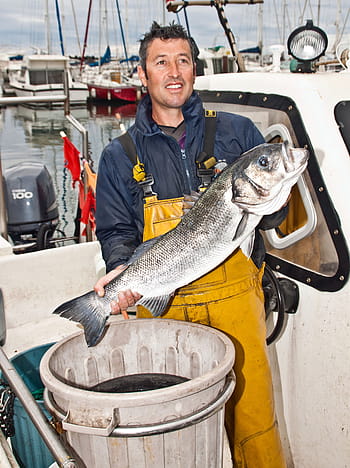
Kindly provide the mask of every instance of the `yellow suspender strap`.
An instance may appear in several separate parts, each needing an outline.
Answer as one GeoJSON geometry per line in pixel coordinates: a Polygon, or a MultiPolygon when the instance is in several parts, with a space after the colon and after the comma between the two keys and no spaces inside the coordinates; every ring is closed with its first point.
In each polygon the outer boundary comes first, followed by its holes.
{"type": "Polygon", "coordinates": [[[154,181],[152,174],[146,174],[143,163],[139,160],[136,149],[135,145],[129,133],[127,132],[118,137],[118,138],[126,153],[133,165],[133,178],[136,180],[143,190],[145,197],[156,195],[155,194],[152,189],[154,181]]]}
{"type": "Polygon", "coordinates": [[[218,160],[214,156],[214,147],[216,128],[216,110],[205,110],[205,129],[203,150],[198,156],[196,162],[198,168],[197,170],[197,174],[201,181],[201,185],[198,190],[202,191],[205,190],[212,180],[214,173],[214,167],[218,160]]]}

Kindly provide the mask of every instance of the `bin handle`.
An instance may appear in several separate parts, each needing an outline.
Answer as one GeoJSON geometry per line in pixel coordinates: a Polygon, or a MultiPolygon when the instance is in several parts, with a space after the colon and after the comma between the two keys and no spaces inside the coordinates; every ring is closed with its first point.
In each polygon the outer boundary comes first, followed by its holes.
{"type": "Polygon", "coordinates": [[[65,415],[58,409],[52,398],[51,392],[49,392],[45,388],[45,399],[48,409],[58,414],[62,421],[62,425],[63,429],[74,432],[85,433],[92,435],[96,435],[116,437],[140,437],[164,433],[182,429],[182,428],[197,424],[213,415],[221,409],[233,392],[235,385],[235,380],[232,370],[227,376],[222,392],[216,400],[194,414],[187,415],[179,419],[151,425],[130,427],[132,426],[116,426],[116,419],[114,413],[107,427],[103,428],[99,428],[79,425],[67,422],[69,412],[65,415]]]}
{"type": "Polygon", "coordinates": [[[75,424],[68,421],[70,412],[69,411],[65,414],[60,410],[56,404],[53,399],[52,393],[45,388],[44,393],[45,403],[50,412],[58,415],[62,422],[62,428],[67,431],[76,432],[92,435],[103,436],[105,437],[110,435],[114,427],[116,427],[117,423],[116,411],[113,411],[113,414],[109,421],[108,425],[105,427],[101,427],[87,426],[75,424]]]}
{"type": "Polygon", "coordinates": [[[235,380],[232,371],[227,376],[224,388],[218,399],[194,414],[188,415],[176,420],[166,422],[152,425],[131,427],[129,426],[119,426],[114,429],[110,435],[113,437],[140,437],[165,433],[170,432],[194,425],[208,418],[220,410],[224,405],[233,392],[235,385],[235,380]]]}
{"type": "Polygon", "coordinates": [[[68,422],[69,416],[69,409],[67,413],[62,422],[62,428],[67,431],[77,432],[85,434],[100,436],[104,436],[105,437],[109,436],[117,424],[117,418],[115,417],[115,413],[113,410],[113,414],[109,421],[108,425],[105,427],[86,426],[68,422]]]}

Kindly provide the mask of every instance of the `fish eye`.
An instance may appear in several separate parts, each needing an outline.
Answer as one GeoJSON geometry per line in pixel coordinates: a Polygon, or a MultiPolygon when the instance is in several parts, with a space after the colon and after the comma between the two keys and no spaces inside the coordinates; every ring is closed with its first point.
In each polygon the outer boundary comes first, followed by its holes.
{"type": "Polygon", "coordinates": [[[268,167],[269,167],[269,159],[266,155],[262,155],[258,158],[257,162],[258,166],[264,169],[268,167]]]}

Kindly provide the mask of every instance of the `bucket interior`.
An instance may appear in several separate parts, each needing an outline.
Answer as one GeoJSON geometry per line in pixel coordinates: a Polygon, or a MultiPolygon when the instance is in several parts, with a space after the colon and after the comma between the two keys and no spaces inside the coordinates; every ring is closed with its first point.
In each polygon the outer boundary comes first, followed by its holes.
{"type": "Polygon", "coordinates": [[[142,375],[149,380],[152,374],[179,377],[183,382],[197,378],[214,371],[221,378],[227,375],[233,364],[233,351],[231,342],[226,336],[206,326],[173,320],[159,319],[139,319],[135,320],[115,322],[109,326],[104,337],[98,345],[88,348],[83,333],[70,337],[50,350],[49,364],[50,372],[60,381],[73,387],[85,389],[92,389],[103,382],[107,382],[121,377],[130,376],[129,381],[137,375],[142,375]]]}
{"type": "Polygon", "coordinates": [[[96,392],[119,393],[128,393],[148,391],[165,388],[188,381],[188,379],[176,375],[159,373],[141,373],[139,374],[131,374],[114,378],[100,383],[90,389],[92,391],[96,392]]]}

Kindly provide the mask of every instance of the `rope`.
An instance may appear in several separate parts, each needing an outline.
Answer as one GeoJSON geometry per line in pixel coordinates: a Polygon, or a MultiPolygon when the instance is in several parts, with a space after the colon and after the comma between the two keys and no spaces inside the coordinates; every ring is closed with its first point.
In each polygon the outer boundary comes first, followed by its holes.
{"type": "Polygon", "coordinates": [[[6,382],[0,380],[0,427],[5,437],[13,437],[15,433],[13,418],[14,411],[13,410],[15,396],[14,394],[6,382]]]}

